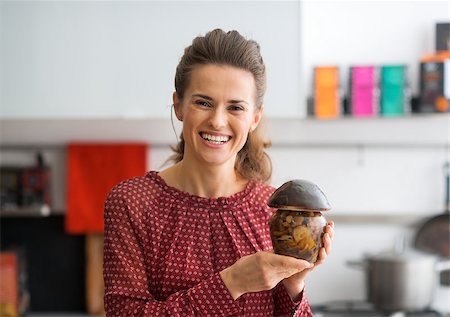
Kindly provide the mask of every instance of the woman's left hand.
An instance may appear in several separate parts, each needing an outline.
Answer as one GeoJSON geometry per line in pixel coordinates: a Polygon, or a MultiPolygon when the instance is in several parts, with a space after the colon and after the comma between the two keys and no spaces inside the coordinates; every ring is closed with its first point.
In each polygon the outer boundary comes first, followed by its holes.
{"type": "Polygon", "coordinates": [[[317,260],[312,268],[306,269],[301,272],[295,274],[290,277],[283,280],[283,283],[292,298],[296,298],[301,291],[303,290],[304,286],[304,282],[306,275],[316,267],[324,262],[327,257],[331,251],[332,247],[331,246],[334,235],[334,221],[329,221],[325,227],[324,231],[323,240],[323,247],[319,251],[319,255],[317,260]]]}

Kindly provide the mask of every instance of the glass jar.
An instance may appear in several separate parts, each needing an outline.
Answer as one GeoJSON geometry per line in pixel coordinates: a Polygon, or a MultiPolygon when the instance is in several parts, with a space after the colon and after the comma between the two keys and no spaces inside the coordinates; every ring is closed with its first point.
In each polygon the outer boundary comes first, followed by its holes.
{"type": "Polygon", "coordinates": [[[320,248],[322,247],[322,240],[324,229],[327,223],[321,212],[305,211],[278,209],[271,219],[270,224],[270,232],[274,250],[276,254],[291,256],[300,259],[313,263],[317,260],[320,248]]]}

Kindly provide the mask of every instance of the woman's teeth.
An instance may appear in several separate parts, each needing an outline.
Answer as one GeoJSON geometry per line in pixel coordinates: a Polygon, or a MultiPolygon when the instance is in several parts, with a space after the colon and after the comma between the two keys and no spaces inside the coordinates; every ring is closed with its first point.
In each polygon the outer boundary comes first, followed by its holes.
{"type": "Polygon", "coordinates": [[[202,133],[201,136],[204,139],[210,142],[210,143],[217,144],[222,144],[228,142],[228,140],[231,138],[228,136],[215,136],[204,133],[202,133]]]}

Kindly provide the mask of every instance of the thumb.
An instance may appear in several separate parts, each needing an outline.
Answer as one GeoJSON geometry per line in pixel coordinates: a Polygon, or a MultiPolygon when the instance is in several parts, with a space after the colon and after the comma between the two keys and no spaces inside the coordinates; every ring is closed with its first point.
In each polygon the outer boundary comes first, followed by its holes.
{"type": "Polygon", "coordinates": [[[300,270],[308,269],[313,267],[315,265],[305,260],[300,259],[296,259],[297,263],[298,261],[298,266],[300,270]]]}
{"type": "Polygon", "coordinates": [[[290,267],[294,268],[299,271],[302,271],[306,269],[311,268],[314,266],[313,264],[307,261],[302,259],[298,259],[290,256],[282,256],[284,257],[283,260],[284,260],[286,265],[290,267]]]}

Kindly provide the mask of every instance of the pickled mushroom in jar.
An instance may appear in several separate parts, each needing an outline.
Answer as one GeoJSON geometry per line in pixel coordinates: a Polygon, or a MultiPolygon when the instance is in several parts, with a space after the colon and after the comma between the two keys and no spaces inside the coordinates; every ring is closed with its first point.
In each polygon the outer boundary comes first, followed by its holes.
{"type": "Polygon", "coordinates": [[[273,193],[269,200],[268,205],[279,209],[273,216],[270,222],[270,229],[272,241],[275,253],[294,257],[306,260],[313,263],[316,261],[322,242],[323,230],[326,225],[326,219],[322,216],[322,212],[331,208],[325,196],[318,186],[306,180],[294,180],[284,184],[273,193]]]}

